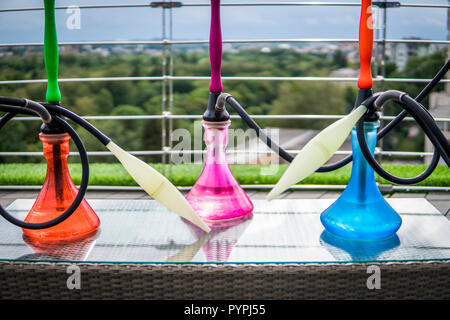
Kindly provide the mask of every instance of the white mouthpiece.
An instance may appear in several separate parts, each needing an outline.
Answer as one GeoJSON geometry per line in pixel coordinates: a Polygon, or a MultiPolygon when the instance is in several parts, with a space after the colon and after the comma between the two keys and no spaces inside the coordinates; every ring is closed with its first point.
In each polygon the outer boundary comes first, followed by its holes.
{"type": "Polygon", "coordinates": [[[367,109],[363,104],[345,117],[335,122],[323,130],[318,134],[299,152],[278,182],[265,199],[272,200],[288,188],[304,179],[316,171],[320,167],[328,161],[344,142],[357,121],[363,116],[367,109]]]}
{"type": "Polygon", "coordinates": [[[185,198],[173,184],[166,178],[146,163],[125,151],[111,141],[106,147],[110,150],[121,163],[131,176],[148,194],[167,208],[193,223],[205,231],[210,233],[210,228],[200,219],[185,198]]]}

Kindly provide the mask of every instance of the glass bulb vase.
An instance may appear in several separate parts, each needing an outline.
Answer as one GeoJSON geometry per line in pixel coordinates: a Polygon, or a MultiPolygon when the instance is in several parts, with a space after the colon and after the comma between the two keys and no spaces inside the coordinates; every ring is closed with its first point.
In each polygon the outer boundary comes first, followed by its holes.
{"type": "Polygon", "coordinates": [[[232,173],[226,158],[226,147],[228,143],[228,131],[231,121],[215,122],[203,121],[202,124],[205,130],[204,135],[204,140],[207,147],[207,152],[206,159],[202,173],[189,193],[186,198],[198,215],[206,222],[215,222],[227,220],[238,219],[248,215],[253,211],[253,204],[232,173]]]}
{"type": "MultiPolygon", "coordinates": [[[[48,221],[58,217],[71,205],[77,194],[78,190],[72,180],[68,169],[67,160],[69,153],[69,141],[70,137],[67,133],[59,134],[45,134],[41,133],[39,137],[43,144],[44,155],[47,161],[47,170],[45,182],[35,202],[27,216],[25,221],[31,223],[38,223],[48,221]]],[[[97,230],[100,224],[99,218],[84,198],[80,205],[71,216],[59,224],[50,228],[34,230],[28,229],[23,229],[23,232],[35,242],[50,243],[62,241],[72,241],[83,237],[97,230]]]]}
{"type": "MultiPolygon", "coordinates": [[[[321,214],[320,219],[326,230],[336,236],[348,239],[366,241],[381,240],[389,238],[396,234],[402,223],[401,217],[398,214],[384,199],[375,182],[374,173],[372,168],[365,159],[360,149],[357,137],[356,128],[352,128],[351,138],[353,157],[353,163],[350,181],[341,196],[328,208],[321,214]]],[[[364,123],[364,132],[369,149],[370,149],[373,155],[377,141],[377,129],[380,125],[379,121],[364,123]]]]}

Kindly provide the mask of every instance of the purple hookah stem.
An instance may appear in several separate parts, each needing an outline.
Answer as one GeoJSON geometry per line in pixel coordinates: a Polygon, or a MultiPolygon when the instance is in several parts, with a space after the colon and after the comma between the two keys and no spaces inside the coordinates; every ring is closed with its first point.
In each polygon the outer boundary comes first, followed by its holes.
{"type": "Polygon", "coordinates": [[[210,92],[223,92],[223,87],[221,77],[222,50],[222,38],[220,16],[220,0],[211,0],[211,15],[210,36],[209,47],[211,70],[211,80],[209,88],[210,92]]]}
{"type": "MultiPolygon", "coordinates": [[[[219,122],[214,122],[203,121],[205,132],[204,140],[209,149],[203,171],[186,198],[199,216],[203,219],[211,222],[236,219],[249,215],[253,210],[253,205],[230,170],[225,154],[225,150],[228,140],[228,127],[231,121],[219,122]]],[[[211,17],[210,40],[209,47],[211,67],[211,80],[209,88],[211,93],[216,94],[220,94],[223,90],[221,78],[222,46],[222,40],[220,20],[220,0],[211,0],[211,17]]]]}

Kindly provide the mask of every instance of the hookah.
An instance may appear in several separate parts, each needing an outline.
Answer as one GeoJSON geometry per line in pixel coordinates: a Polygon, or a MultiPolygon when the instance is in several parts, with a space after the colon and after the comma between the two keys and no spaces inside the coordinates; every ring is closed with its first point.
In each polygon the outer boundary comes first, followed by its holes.
{"type": "Polygon", "coordinates": [[[205,130],[204,139],[207,149],[206,159],[202,173],[187,196],[187,200],[202,219],[210,223],[238,219],[249,215],[253,210],[253,204],[232,173],[226,158],[226,148],[228,141],[228,128],[231,123],[229,114],[225,108],[215,109],[217,98],[221,95],[223,88],[221,77],[222,43],[220,17],[220,0],[211,0],[211,21],[209,50],[210,54],[211,70],[210,94],[207,108],[203,116],[202,124],[205,130]]]}
{"type": "MultiPolygon", "coordinates": [[[[373,170],[364,159],[359,146],[355,127],[351,132],[353,163],[350,181],[341,196],[328,208],[321,215],[321,221],[327,231],[335,235],[356,240],[379,240],[389,238],[400,228],[402,221],[400,216],[384,199],[375,182],[373,170]]],[[[360,29],[360,74],[358,82],[358,93],[355,105],[356,109],[362,104],[364,100],[372,96],[372,90],[373,82],[371,74],[371,60],[373,48],[373,23],[371,14],[372,6],[371,1],[363,1],[361,6],[360,29]]],[[[368,114],[363,117],[363,125],[364,135],[369,147],[372,157],[377,143],[377,130],[380,125],[379,116],[375,114],[368,114]]]]}
{"type": "MultiPolygon", "coordinates": [[[[351,132],[353,163],[350,181],[341,196],[328,208],[322,213],[320,219],[326,230],[335,235],[356,240],[380,240],[389,238],[395,234],[402,224],[402,220],[400,216],[384,199],[375,182],[373,169],[365,160],[358,143],[357,131],[354,127],[351,132]]],[[[355,104],[356,110],[368,98],[373,95],[372,90],[373,82],[371,74],[371,62],[373,47],[373,36],[372,3],[368,1],[362,1],[360,21],[359,39],[360,51],[360,75],[358,81],[358,92],[355,104]]],[[[360,117],[363,128],[363,134],[373,157],[377,140],[377,130],[380,125],[379,116],[375,113],[370,113],[360,117]]]]}
{"type": "Polygon", "coordinates": [[[432,117],[421,102],[439,82],[450,68],[450,59],[414,100],[406,93],[394,90],[372,94],[371,62],[373,43],[372,0],[362,0],[359,41],[361,66],[358,84],[359,89],[354,109],[351,113],[327,127],[306,144],[295,158],[269,138],[238,102],[230,94],[224,93],[217,97],[216,110],[222,110],[226,102],[238,113],[248,126],[254,129],[258,137],[279,156],[291,163],[278,182],[268,195],[267,200],[272,200],[287,189],[315,172],[329,172],[340,168],[353,161],[351,178],[347,187],[339,199],[321,214],[321,221],[327,231],[340,238],[367,241],[383,240],[394,236],[401,225],[401,218],[383,198],[375,182],[374,171],[383,178],[393,183],[409,185],[418,183],[426,179],[436,168],[441,157],[450,168],[450,145],[432,117]],[[418,123],[435,148],[432,160],[426,170],[416,177],[408,178],[397,177],[384,170],[373,157],[376,143],[405,118],[409,113],[418,123]],[[380,118],[379,111],[387,101],[394,101],[404,109],[397,117],[377,133],[380,118]],[[351,132],[353,154],[333,164],[323,166],[342,145],[351,132]]]}
{"type": "MultiPolygon", "coordinates": [[[[415,101],[405,93],[393,90],[376,94],[372,93],[371,61],[373,45],[372,0],[363,0],[361,8],[360,33],[360,59],[361,63],[357,97],[354,110],[346,117],[327,127],[305,146],[293,161],[280,180],[268,195],[268,199],[272,199],[291,185],[296,183],[308,176],[331,158],[334,152],[341,146],[351,130],[352,152],[353,163],[350,181],[341,196],[328,208],[321,214],[320,219],[326,230],[335,236],[347,239],[368,241],[388,239],[394,235],[400,227],[402,222],[401,218],[383,197],[375,182],[374,170],[381,176],[394,183],[410,184],[419,182],[429,175],[436,167],[440,156],[450,165],[450,149],[449,144],[426,109],[419,103],[436,83],[430,83],[415,101]],[[406,179],[394,177],[382,169],[375,160],[373,155],[377,141],[377,130],[380,124],[378,111],[389,99],[398,102],[405,110],[395,120],[384,129],[391,128],[409,113],[418,123],[436,148],[432,162],[428,170],[418,177],[406,179]]],[[[449,61],[438,75],[438,79],[448,70],[449,61]]],[[[378,140],[382,137],[378,133],[378,140]]]]}
{"type": "Polygon", "coordinates": [[[35,203],[24,221],[16,218],[0,206],[0,215],[13,224],[22,228],[27,237],[38,243],[69,241],[75,240],[92,233],[100,226],[100,220],[84,198],[88,186],[89,174],[89,164],[86,150],[80,138],[76,132],[64,118],[68,118],[85,129],[100,141],[121,163],[131,176],[148,194],[167,208],[188,220],[206,232],[210,231],[209,227],[200,219],[184,197],[172,183],[152,167],[122,149],[109,138],[88,122],[69,110],[61,106],[61,96],[58,84],[58,67],[59,63],[57,35],[55,17],[55,0],[44,0],[45,20],[44,52],[46,69],[48,80],[46,96],[47,103],[40,103],[26,99],[4,97],[0,97],[0,111],[7,112],[0,120],[0,129],[9,121],[18,114],[29,115],[38,115],[43,122],[40,137],[43,143],[44,154],[47,159],[47,176],[43,187],[35,203]],[[78,191],[73,183],[67,167],[67,158],[69,151],[69,137],[73,140],[79,152],[82,166],[82,177],[78,191]]]}

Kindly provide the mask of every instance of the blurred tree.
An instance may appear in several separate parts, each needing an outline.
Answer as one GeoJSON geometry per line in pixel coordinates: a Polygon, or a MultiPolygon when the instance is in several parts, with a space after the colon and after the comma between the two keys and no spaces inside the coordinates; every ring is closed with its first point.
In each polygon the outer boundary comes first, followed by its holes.
{"type": "MultiPolygon", "coordinates": [[[[128,150],[142,150],[145,130],[145,125],[148,120],[106,120],[102,125],[104,132],[108,136],[119,145],[122,146],[128,150]]],[[[130,105],[120,105],[114,109],[111,115],[115,116],[136,115],[145,115],[144,111],[139,107],[130,105]]]]}
{"type": "Polygon", "coordinates": [[[334,53],[333,58],[333,64],[340,68],[344,68],[347,67],[348,63],[346,55],[340,50],[338,50],[334,53]]]}
{"type": "MultiPolygon", "coordinates": [[[[346,102],[344,94],[344,89],[340,86],[335,85],[331,83],[317,82],[284,82],[280,87],[278,98],[274,102],[271,114],[344,114],[346,102]]],[[[278,120],[273,123],[279,127],[288,128],[298,128],[300,127],[297,121],[289,120],[278,120]]],[[[302,128],[315,129],[323,128],[325,122],[321,121],[309,121],[305,122],[302,128]]]]}

